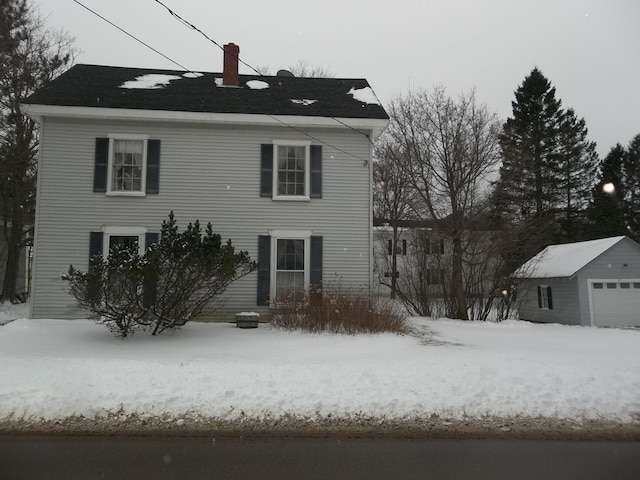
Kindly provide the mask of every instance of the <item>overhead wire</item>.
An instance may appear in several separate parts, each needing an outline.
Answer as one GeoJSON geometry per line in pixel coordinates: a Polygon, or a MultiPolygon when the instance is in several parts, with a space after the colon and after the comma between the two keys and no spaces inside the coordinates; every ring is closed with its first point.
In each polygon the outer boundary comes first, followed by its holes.
{"type": "MultiPolygon", "coordinates": [[[[161,52],[124,29],[92,9],[88,7],[78,0],[72,0],[77,4],[144,46],[148,48],[179,67],[186,72],[194,72],[161,52]]],[[[368,165],[369,160],[361,157],[338,147],[318,138],[299,128],[289,124],[273,115],[267,113],[265,115],[286,127],[298,132],[311,139],[335,150],[362,161],[364,166],[368,165]]],[[[224,51],[224,47],[207,35],[201,30],[176,13],[159,0],[154,0],[159,4],[181,23],[203,35],[206,39],[224,51]]],[[[328,117],[354,131],[365,136],[371,145],[374,145],[369,136],[334,117],[328,117]]],[[[239,62],[256,72],[261,77],[265,77],[257,69],[240,59],[239,56],[234,55],[239,62]]],[[[251,105],[240,97],[239,100],[247,105],[251,105]]]]}

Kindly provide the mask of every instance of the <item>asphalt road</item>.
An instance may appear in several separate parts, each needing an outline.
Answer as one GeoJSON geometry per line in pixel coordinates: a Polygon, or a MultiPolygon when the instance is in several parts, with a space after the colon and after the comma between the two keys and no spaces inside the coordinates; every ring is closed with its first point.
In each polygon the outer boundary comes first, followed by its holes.
{"type": "Polygon", "coordinates": [[[640,442],[588,441],[496,440],[468,440],[329,438],[176,437],[20,436],[0,436],[0,480],[43,479],[51,480],[132,479],[280,479],[468,479],[515,480],[539,479],[586,480],[597,479],[640,480],[640,442]]]}

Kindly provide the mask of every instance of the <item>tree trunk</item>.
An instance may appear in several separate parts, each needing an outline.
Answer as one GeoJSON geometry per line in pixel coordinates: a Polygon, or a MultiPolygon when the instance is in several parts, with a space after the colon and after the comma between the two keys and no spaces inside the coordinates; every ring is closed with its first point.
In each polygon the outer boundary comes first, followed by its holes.
{"type": "Polygon", "coordinates": [[[462,239],[459,233],[455,233],[452,237],[453,246],[452,267],[452,291],[455,310],[455,318],[463,320],[469,320],[464,289],[462,251],[462,239]]]}
{"type": "Polygon", "coordinates": [[[17,302],[17,282],[22,242],[22,235],[20,234],[22,230],[13,225],[4,231],[10,232],[6,239],[7,241],[7,254],[5,268],[5,273],[3,281],[2,292],[0,297],[0,301],[6,301],[17,302]]]}

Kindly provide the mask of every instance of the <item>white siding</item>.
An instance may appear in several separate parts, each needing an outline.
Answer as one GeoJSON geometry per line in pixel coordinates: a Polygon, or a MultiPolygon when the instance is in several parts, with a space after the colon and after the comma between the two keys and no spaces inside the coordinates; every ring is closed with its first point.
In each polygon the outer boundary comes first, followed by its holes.
{"type": "MultiPolygon", "coordinates": [[[[36,262],[33,281],[33,317],[78,318],[87,314],[76,309],[74,299],[65,292],[65,283],[60,277],[72,263],[78,269],[86,269],[88,262],[89,232],[101,230],[105,226],[141,226],[156,231],[172,209],[181,227],[198,218],[203,226],[209,221],[225,241],[230,238],[237,249],[247,250],[256,261],[258,236],[274,229],[304,229],[324,237],[323,277],[326,282],[338,277],[343,284],[368,286],[370,278],[370,160],[365,166],[362,161],[370,159],[370,145],[366,137],[346,128],[307,130],[313,137],[330,145],[323,145],[323,198],[304,202],[276,201],[259,196],[260,166],[260,145],[276,139],[309,140],[302,134],[289,128],[272,128],[124,122],[77,121],[47,118],[43,125],[39,172],[38,213],[36,229],[36,262]],[[144,134],[161,141],[160,168],[160,194],[143,197],[110,197],[93,191],[95,138],[116,133],[144,134]]],[[[257,277],[255,272],[231,287],[227,307],[230,312],[256,308],[257,277]]]]}

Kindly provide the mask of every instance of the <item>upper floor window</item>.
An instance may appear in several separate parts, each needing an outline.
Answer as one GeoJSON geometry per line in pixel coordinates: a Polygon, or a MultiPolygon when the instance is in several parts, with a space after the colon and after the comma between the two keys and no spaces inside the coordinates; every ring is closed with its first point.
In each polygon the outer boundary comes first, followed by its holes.
{"type": "Polygon", "coordinates": [[[275,159],[274,166],[274,185],[275,197],[288,197],[309,198],[309,145],[295,144],[274,144],[275,159]]]}
{"type": "Polygon", "coordinates": [[[110,163],[110,192],[144,192],[143,185],[145,179],[143,173],[145,169],[145,156],[146,141],[142,140],[126,139],[112,139],[112,155],[110,163]]]}
{"type": "Polygon", "coordinates": [[[147,137],[139,136],[115,136],[110,136],[110,149],[108,175],[107,183],[108,185],[108,193],[117,194],[144,194],[146,183],[146,161],[147,137]]]}

